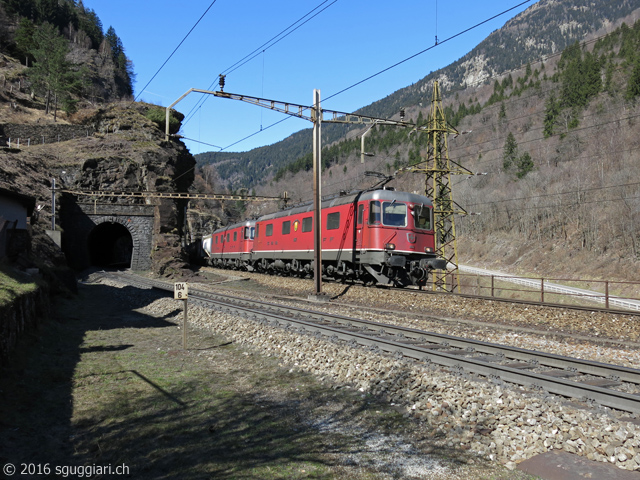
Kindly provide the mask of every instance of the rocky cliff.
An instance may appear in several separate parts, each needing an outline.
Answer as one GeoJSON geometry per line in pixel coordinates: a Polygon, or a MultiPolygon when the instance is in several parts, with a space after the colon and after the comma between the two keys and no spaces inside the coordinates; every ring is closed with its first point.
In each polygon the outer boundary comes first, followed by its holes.
{"type": "MultiPolygon", "coordinates": [[[[17,149],[18,136],[13,138],[11,148],[4,146],[0,152],[0,185],[8,189],[35,196],[38,204],[43,205],[39,221],[34,225],[35,253],[43,247],[38,241],[39,232],[51,226],[51,186],[54,178],[57,189],[82,190],[173,192],[186,192],[193,181],[195,161],[182,142],[173,140],[166,142],[160,126],[148,118],[149,112],[160,107],[137,103],[124,103],[80,112],[66,122],[74,124],[63,127],[39,123],[20,126],[9,122],[0,126],[0,131],[28,135],[21,138],[17,149]],[[41,142],[44,130],[61,130],[71,134],[52,143],[41,142]],[[31,135],[40,137],[40,142],[31,139],[31,135]]],[[[183,207],[178,200],[146,200],[154,204],[155,210],[153,269],[163,274],[180,257],[180,241],[183,207]]],[[[108,197],[100,202],[143,202],[137,200],[108,197]]]]}

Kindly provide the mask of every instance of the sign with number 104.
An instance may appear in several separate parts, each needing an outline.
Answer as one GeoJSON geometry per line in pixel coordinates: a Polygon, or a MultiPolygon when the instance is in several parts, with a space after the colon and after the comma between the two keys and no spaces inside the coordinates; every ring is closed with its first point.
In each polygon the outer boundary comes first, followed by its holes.
{"type": "Polygon", "coordinates": [[[177,282],[179,283],[174,283],[174,299],[178,299],[183,300],[188,298],[188,284],[185,282],[177,282]]]}

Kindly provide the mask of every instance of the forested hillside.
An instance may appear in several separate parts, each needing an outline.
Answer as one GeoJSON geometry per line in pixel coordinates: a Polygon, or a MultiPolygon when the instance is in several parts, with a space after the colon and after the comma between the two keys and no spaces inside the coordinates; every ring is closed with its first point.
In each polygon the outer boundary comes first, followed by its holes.
{"type": "MultiPolygon", "coordinates": [[[[69,114],[75,112],[82,102],[101,103],[129,97],[133,94],[133,82],[135,78],[132,62],[126,57],[124,45],[112,26],[104,33],[102,23],[94,11],[84,7],[82,0],[0,0],[0,51],[19,60],[26,68],[11,73],[24,79],[24,85],[44,101],[47,113],[52,112],[56,114],[59,107],[69,114]]],[[[5,81],[15,80],[5,76],[5,81]]]]}

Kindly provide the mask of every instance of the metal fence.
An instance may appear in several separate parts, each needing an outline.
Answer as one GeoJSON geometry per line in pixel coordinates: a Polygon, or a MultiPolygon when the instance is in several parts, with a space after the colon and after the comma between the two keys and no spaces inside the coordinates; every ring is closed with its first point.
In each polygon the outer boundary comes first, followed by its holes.
{"type": "Polygon", "coordinates": [[[509,300],[534,301],[550,304],[565,304],[569,306],[587,307],[596,305],[608,309],[625,310],[640,312],[640,282],[562,278],[524,277],[511,275],[464,266],[460,266],[456,275],[460,286],[459,293],[509,300]]]}

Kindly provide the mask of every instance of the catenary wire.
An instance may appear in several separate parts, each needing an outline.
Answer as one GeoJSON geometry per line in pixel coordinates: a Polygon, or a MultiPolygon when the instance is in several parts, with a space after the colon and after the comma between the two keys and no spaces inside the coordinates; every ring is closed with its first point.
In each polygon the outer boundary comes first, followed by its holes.
{"type": "Polygon", "coordinates": [[[134,99],[132,103],[136,101],[160,72],[163,68],[169,61],[192,32],[208,12],[216,2],[218,0],[213,0],[209,6],[193,26],[180,42],[177,46],[148,82],[145,86],[140,92],[134,99]]]}
{"type": "MultiPolygon", "coordinates": [[[[331,0],[324,0],[324,1],[277,34],[237,62],[221,72],[221,74],[226,75],[230,74],[269,49],[291,34],[337,2],[339,0],[334,0],[324,8],[305,20],[304,19],[331,0]],[[301,24],[292,29],[297,23],[301,24]],[[304,22],[300,23],[303,19],[304,22]]],[[[201,99],[195,105],[186,116],[186,121],[182,124],[185,125],[193,118],[192,112],[197,108],[202,106],[208,99],[209,95],[202,95],[201,99]]],[[[207,89],[210,90],[219,84],[218,76],[207,89]]]]}
{"type": "MultiPolygon", "coordinates": [[[[325,98],[324,101],[327,101],[359,85],[408,61],[432,49],[458,37],[472,30],[521,6],[531,2],[532,0],[526,0],[489,18],[470,27],[451,36],[435,45],[433,45],[396,63],[345,88],[325,98]]],[[[241,140],[235,142],[222,149],[223,151],[251,137],[260,132],[259,130],[253,134],[249,135],[241,140]]],[[[280,121],[269,126],[272,126],[282,122],[280,121]]]]}

